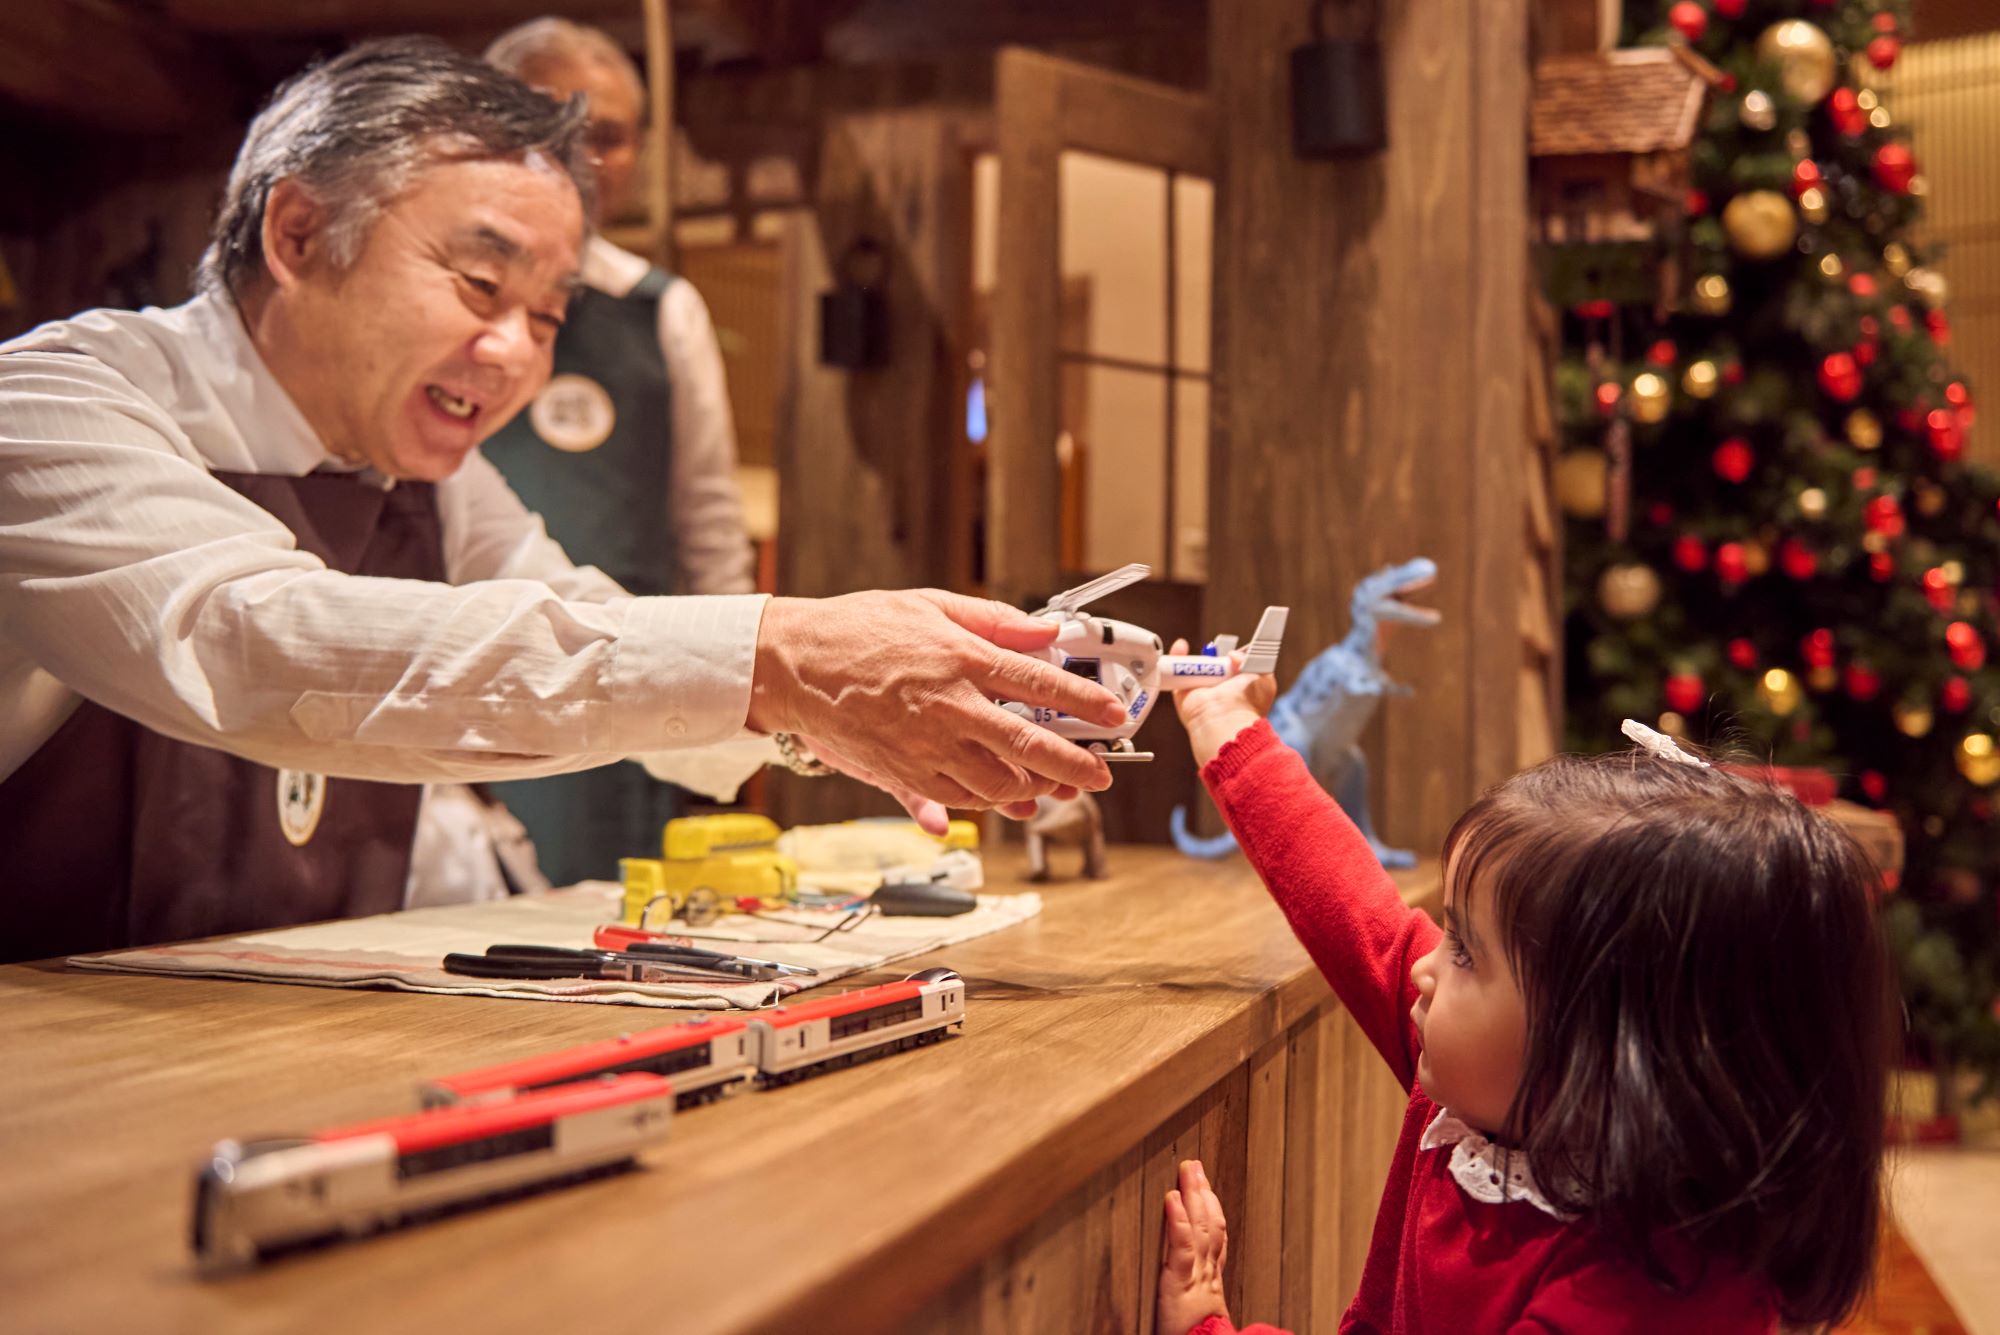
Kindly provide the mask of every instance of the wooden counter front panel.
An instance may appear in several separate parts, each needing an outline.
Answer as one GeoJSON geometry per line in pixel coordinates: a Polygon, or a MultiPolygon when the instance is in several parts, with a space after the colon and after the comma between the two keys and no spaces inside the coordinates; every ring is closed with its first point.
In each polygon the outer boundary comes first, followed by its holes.
{"type": "Polygon", "coordinates": [[[1407,1097],[1348,1014],[1330,1001],[1154,1128],[1137,1145],[956,1282],[903,1328],[908,1335],[1151,1335],[1164,1202],[1182,1158],[1201,1158],[1222,1202],[1230,1233],[1226,1294],[1234,1320],[1276,1322],[1300,1335],[1334,1330],[1357,1286],[1407,1097]]]}

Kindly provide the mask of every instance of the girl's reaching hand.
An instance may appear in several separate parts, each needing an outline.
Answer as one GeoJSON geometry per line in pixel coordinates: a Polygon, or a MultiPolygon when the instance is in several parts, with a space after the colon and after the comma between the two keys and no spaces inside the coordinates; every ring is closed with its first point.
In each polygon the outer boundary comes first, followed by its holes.
{"type": "MultiPolygon", "coordinates": [[[[1275,679],[1267,674],[1245,674],[1233,676],[1213,685],[1174,693],[1175,708],[1189,736],[1198,765],[1206,765],[1227,742],[1266,715],[1275,701],[1275,679]]],[[[1187,641],[1179,638],[1168,652],[1177,655],[1188,653],[1187,641]]],[[[1240,667],[1241,653],[1232,656],[1240,667]]]]}

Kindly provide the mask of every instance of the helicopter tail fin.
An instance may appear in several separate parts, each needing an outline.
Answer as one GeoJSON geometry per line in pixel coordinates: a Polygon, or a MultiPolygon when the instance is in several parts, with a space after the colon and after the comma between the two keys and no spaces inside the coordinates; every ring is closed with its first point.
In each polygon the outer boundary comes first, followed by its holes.
{"type": "Polygon", "coordinates": [[[1289,609],[1282,606],[1273,606],[1266,609],[1250,641],[1244,650],[1245,657],[1240,670],[1247,673],[1272,673],[1277,666],[1289,609]]]}

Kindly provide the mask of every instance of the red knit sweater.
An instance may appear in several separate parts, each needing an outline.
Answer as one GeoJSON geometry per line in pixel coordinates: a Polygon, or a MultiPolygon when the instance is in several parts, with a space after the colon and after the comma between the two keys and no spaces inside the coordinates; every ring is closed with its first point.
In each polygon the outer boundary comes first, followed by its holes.
{"type": "MultiPolygon", "coordinates": [[[[1440,931],[1424,913],[1408,908],[1354,826],[1311,777],[1300,757],[1261,722],[1226,745],[1201,773],[1220,810],[1314,962],[1411,1096],[1381,1202],[1358,1292],[1339,1329],[1460,1335],[1476,1332],[1770,1332],[1776,1312],[1765,1284],[1736,1270],[1711,1264],[1701,1285],[1681,1297],[1665,1291],[1620,1257],[1586,1219],[1561,1222],[1524,1201],[1481,1203],[1459,1189],[1449,1172],[1449,1151],[1419,1151],[1419,1140],[1438,1108],[1414,1083],[1416,1032],[1408,1014],[1416,998],[1409,970],[1439,939],[1440,931]]],[[[1189,1335],[1229,1335],[1236,1330],[1225,1317],[1212,1317],[1189,1335]]],[[[1241,1335],[1285,1335],[1270,1325],[1245,1326],[1241,1335]]]]}

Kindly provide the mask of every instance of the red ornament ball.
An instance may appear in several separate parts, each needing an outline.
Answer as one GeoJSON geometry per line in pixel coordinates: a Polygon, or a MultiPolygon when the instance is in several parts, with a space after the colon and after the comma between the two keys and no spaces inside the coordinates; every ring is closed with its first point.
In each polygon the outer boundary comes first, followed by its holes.
{"type": "Polygon", "coordinates": [[[1864,369],[1874,364],[1879,354],[1879,345],[1873,341],[1865,340],[1853,347],[1852,354],[1856,365],[1864,369]]]}
{"type": "Polygon", "coordinates": [[[1894,577],[1896,570],[1894,558],[1887,553],[1870,554],[1868,563],[1870,575],[1876,582],[1887,583],[1894,577]]]}
{"type": "Polygon", "coordinates": [[[1949,612],[1955,600],[1956,591],[1942,567],[1932,567],[1924,572],[1920,580],[1925,597],[1935,610],[1941,613],[1949,612]]]}
{"type": "Polygon", "coordinates": [[[1952,381],[1945,387],[1944,394],[1947,403],[1956,408],[1964,408],[1970,405],[1971,401],[1968,387],[1961,381],[1952,381]]]}
{"type": "Polygon", "coordinates": [[[1859,776],[1859,785],[1864,796],[1872,803],[1879,805],[1886,799],[1887,784],[1884,776],[1878,771],[1871,770],[1862,772],[1859,776]]]}
{"type": "Polygon", "coordinates": [[[1573,313],[1580,318],[1587,320],[1601,320],[1608,319],[1615,313],[1616,307],[1609,299],[1593,299],[1581,302],[1572,307],[1573,313]]]}
{"type": "Polygon", "coordinates": [[[1818,374],[1819,384],[1829,396],[1840,402],[1850,402],[1858,397],[1863,386],[1863,378],[1853,354],[1845,352],[1834,352],[1823,359],[1818,374]]]}
{"type": "Polygon", "coordinates": [[[1684,208],[1687,215],[1694,217],[1704,216],[1708,213],[1710,206],[1710,200],[1706,193],[1698,189],[1691,189],[1687,191],[1684,203],[1684,208]]]}
{"type": "Polygon", "coordinates": [[[1952,462],[1960,458],[1964,451],[1964,438],[1957,414],[1949,409],[1939,408],[1929,413],[1926,421],[1928,440],[1931,450],[1941,461],[1952,462]]]}
{"type": "Polygon", "coordinates": [[[1820,628],[1811,632],[1801,640],[1800,651],[1802,659],[1809,668],[1818,669],[1830,667],[1834,664],[1836,653],[1835,636],[1830,628],[1820,628]]]}
{"type": "Polygon", "coordinates": [[[1895,64],[1900,54],[1900,40],[1893,35],[1883,34],[1871,39],[1865,49],[1867,57],[1872,65],[1879,70],[1887,70],[1895,64]]]}
{"type": "Polygon", "coordinates": [[[1809,156],[1796,162],[1792,179],[1792,189],[1795,196],[1801,194],[1808,189],[1822,184],[1823,178],[1816,161],[1809,156]]]}
{"type": "Polygon", "coordinates": [[[1905,530],[1906,524],[1898,499],[1892,495],[1879,495],[1870,499],[1864,507],[1864,522],[1868,530],[1887,538],[1900,537],[1905,530]]]}
{"type": "Polygon", "coordinates": [[[1896,33],[1898,25],[1894,14],[1885,10],[1874,15],[1871,21],[1871,25],[1876,32],[1883,33],[1896,33]]]}
{"type": "Polygon", "coordinates": [[[1873,699],[1879,693],[1881,682],[1879,675],[1865,664],[1854,662],[1849,665],[1844,675],[1844,682],[1848,695],[1856,701],[1865,702],[1873,699]]]}
{"type": "Polygon", "coordinates": [[[1649,506],[1647,512],[1647,520],[1656,527],[1663,527],[1671,523],[1674,517],[1673,507],[1664,501],[1656,501],[1649,506]]]}
{"type": "Polygon", "coordinates": [[[1880,328],[1879,322],[1873,315],[1863,315],[1858,322],[1858,328],[1864,339],[1872,342],[1879,338],[1880,328]]]}
{"type": "Polygon", "coordinates": [[[1876,297],[1879,290],[1878,285],[1872,274],[1858,271],[1851,275],[1848,282],[1849,291],[1855,296],[1864,300],[1876,297]]]}
{"type": "Polygon", "coordinates": [[[1707,554],[1706,549],[1700,538],[1693,535],[1681,535],[1673,545],[1672,558],[1677,566],[1682,570],[1689,573],[1697,573],[1707,565],[1707,554]]]}
{"type": "Polygon", "coordinates": [[[1818,571],[1818,557],[1812,550],[1797,540],[1788,538],[1781,545],[1779,555],[1780,564],[1787,576],[1800,581],[1812,578],[1818,571]]]}
{"type": "Polygon", "coordinates": [[[1945,312],[1941,310],[1931,310],[1926,313],[1925,320],[1927,330],[1933,342],[1940,348],[1948,346],[1951,336],[1950,322],[1945,312]]]}
{"type": "Polygon", "coordinates": [[[1614,382],[1607,381],[1599,384],[1594,391],[1594,401],[1601,416],[1609,417],[1615,414],[1622,394],[1621,386],[1614,382]]]}
{"type": "Polygon", "coordinates": [[[1740,18],[1746,10],[1747,0],[1714,0],[1714,10],[1718,16],[1729,19],[1740,18]]]}
{"type": "Polygon", "coordinates": [[[1891,323],[1899,332],[1908,333],[1912,326],[1911,319],[1908,309],[1901,305],[1896,305],[1889,309],[1888,316],[1891,323]]]}
{"type": "Polygon", "coordinates": [[[1731,640],[1726,649],[1726,654],[1731,664],[1742,671],[1753,671],[1758,664],[1759,658],[1755,645],[1745,637],[1731,640]]]}
{"type": "Polygon", "coordinates": [[[1712,464],[1715,473],[1724,480],[1734,484],[1740,484],[1746,481],[1753,470],[1755,459],[1753,452],[1747,441],[1740,438],[1731,438],[1723,442],[1713,453],[1712,464]]]}
{"type": "Polygon", "coordinates": [[[1668,12],[1668,22],[1690,42],[1698,41],[1705,33],[1708,23],[1708,12],[1694,0],[1680,0],[1668,12]]]}
{"type": "Polygon", "coordinates": [[[1736,585],[1748,579],[1748,559],[1741,543],[1729,542],[1718,546],[1715,553],[1714,567],[1718,577],[1727,583],[1736,585]]]}
{"type": "Polygon", "coordinates": [[[1964,671],[1975,671],[1984,665],[1986,657],[1986,646],[1977,629],[1967,622],[1955,621],[1946,628],[1946,642],[1954,665],[1964,671]]]}
{"type": "Polygon", "coordinates": [[[1966,712],[1970,708],[1972,701],[1972,689],[1964,677],[1953,676],[1945,680],[1940,690],[1940,705],[1947,713],[1958,714],[1966,712]]]}
{"type": "Polygon", "coordinates": [[[1852,88],[1842,87],[1834,90],[1827,100],[1828,116],[1836,131],[1848,137],[1859,137],[1868,127],[1868,113],[1859,106],[1857,94],[1852,88]]]}
{"type": "Polygon", "coordinates": [[[1649,347],[1646,357],[1647,362],[1656,367],[1664,367],[1671,366],[1677,357],[1677,347],[1670,339],[1659,339],[1649,347]]]}
{"type": "Polygon", "coordinates": [[[1876,180],[1883,188],[1897,194],[1906,194],[1917,172],[1917,165],[1913,154],[1907,145],[1899,142],[1882,144],[1875,152],[1872,163],[1872,170],[1876,180]]]}
{"type": "Polygon", "coordinates": [[[1746,374],[1743,364],[1739,361],[1731,361],[1724,366],[1722,373],[1722,380],[1724,384],[1733,386],[1740,384],[1744,381],[1746,374]]]}
{"type": "Polygon", "coordinates": [[[1704,683],[1699,675],[1690,672],[1672,674],[1665,681],[1664,697],[1669,709],[1684,715],[1695,712],[1701,707],[1705,693],[1704,683]]]}
{"type": "Polygon", "coordinates": [[[1873,488],[1877,481],[1877,471],[1872,467],[1863,466],[1855,469],[1852,474],[1852,483],[1857,490],[1865,491],[1873,488]]]}

